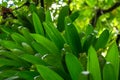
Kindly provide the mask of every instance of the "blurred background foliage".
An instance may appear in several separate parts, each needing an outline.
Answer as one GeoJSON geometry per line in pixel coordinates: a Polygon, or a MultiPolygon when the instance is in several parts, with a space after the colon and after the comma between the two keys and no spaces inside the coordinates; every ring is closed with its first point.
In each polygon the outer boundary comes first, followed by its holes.
{"type": "Polygon", "coordinates": [[[70,9],[69,11],[70,11],[68,15],[77,11],[78,11],[79,16],[74,22],[76,26],[80,26],[78,27],[79,29],[77,30],[84,29],[89,24],[94,24],[93,26],[98,30],[100,30],[104,28],[112,29],[114,28],[118,30],[120,30],[120,24],[119,26],[120,17],[119,12],[120,14],[120,7],[118,6],[110,10],[109,9],[115,5],[119,5],[119,0],[0,0],[0,15],[1,13],[0,20],[1,25],[4,21],[6,24],[10,22],[11,23],[17,22],[17,21],[14,17],[16,17],[19,14],[25,13],[23,14],[26,15],[30,16],[30,10],[29,10],[32,5],[36,5],[38,9],[42,7],[45,7],[43,8],[45,11],[49,10],[51,11],[52,19],[55,23],[57,19],[60,11],[62,7],[68,5],[70,9]],[[2,7],[8,8],[10,11],[14,16],[12,18],[11,14],[4,14],[2,13],[6,11],[3,9],[2,11],[2,7]],[[7,21],[6,18],[3,17],[3,16],[7,16],[7,21]],[[91,20],[95,19],[94,20],[94,21],[91,20]]]}

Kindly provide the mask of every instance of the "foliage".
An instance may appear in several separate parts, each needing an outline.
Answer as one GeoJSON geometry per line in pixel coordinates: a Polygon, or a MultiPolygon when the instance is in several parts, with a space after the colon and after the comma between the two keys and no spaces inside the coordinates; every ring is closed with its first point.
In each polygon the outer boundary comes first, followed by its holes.
{"type": "MultiPolygon", "coordinates": [[[[23,4],[27,2],[34,2],[27,5],[20,7],[18,10],[12,11],[16,18],[12,17],[11,14],[7,14],[7,18],[2,18],[0,28],[1,33],[0,34],[0,80],[57,80],[119,80],[120,67],[119,65],[120,63],[118,43],[116,43],[116,33],[113,26],[116,25],[119,31],[119,26],[115,24],[120,20],[116,20],[111,26],[106,27],[107,21],[113,21],[117,19],[116,16],[110,17],[115,14],[111,12],[100,15],[98,19],[95,25],[89,21],[95,16],[91,16],[94,11],[95,6],[99,7],[103,12],[114,4],[113,0],[111,0],[104,2],[97,3],[96,0],[82,0],[78,1],[74,0],[69,4],[60,8],[56,14],[58,17],[57,19],[53,19],[54,16],[51,16],[52,10],[50,11],[47,9],[51,6],[48,6],[55,3],[48,3],[55,0],[45,0],[44,6],[39,4],[33,4],[37,2],[32,1],[24,1],[19,3],[18,6],[22,3],[23,4]],[[75,1],[76,6],[72,6],[75,1]],[[102,25],[105,28],[101,28],[102,25]],[[77,5],[79,3],[82,5],[77,5]],[[110,18],[110,20],[106,19],[110,18]],[[105,21],[101,20],[105,19],[105,21]],[[70,10],[69,8],[70,5],[70,10]]],[[[114,11],[119,12],[119,8],[114,11]]],[[[13,10],[15,8],[12,6],[13,10]]],[[[66,0],[63,2],[66,3],[66,0]]],[[[58,2],[60,1],[55,1],[58,2]]]]}

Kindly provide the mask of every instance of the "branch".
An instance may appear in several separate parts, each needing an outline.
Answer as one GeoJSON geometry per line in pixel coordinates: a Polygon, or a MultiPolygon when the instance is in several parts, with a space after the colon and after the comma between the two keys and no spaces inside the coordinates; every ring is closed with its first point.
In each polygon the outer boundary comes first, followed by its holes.
{"type": "Polygon", "coordinates": [[[40,0],[41,6],[42,7],[44,8],[44,0],[40,0]]]}
{"type": "MultiPolygon", "coordinates": [[[[69,6],[72,1],[70,0],[68,0],[68,4],[69,6]]],[[[73,12],[70,10],[70,6],[69,8],[69,15],[73,12]]]]}
{"type": "Polygon", "coordinates": [[[120,2],[118,2],[113,5],[113,6],[106,10],[98,9],[96,11],[96,15],[92,18],[91,23],[95,28],[97,21],[100,16],[106,13],[108,13],[112,11],[120,6],[120,2]]]}

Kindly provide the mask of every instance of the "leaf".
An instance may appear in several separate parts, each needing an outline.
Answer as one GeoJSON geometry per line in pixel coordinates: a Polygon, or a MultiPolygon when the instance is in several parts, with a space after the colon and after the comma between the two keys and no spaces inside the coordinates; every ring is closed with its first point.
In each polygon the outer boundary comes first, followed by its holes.
{"type": "Polygon", "coordinates": [[[115,79],[113,80],[118,80],[119,72],[119,53],[118,48],[115,42],[110,46],[110,47],[107,53],[106,57],[106,61],[111,63],[115,72],[114,75],[115,73],[115,79]]]}
{"type": "Polygon", "coordinates": [[[38,16],[34,11],[33,13],[33,18],[32,16],[33,20],[34,28],[36,33],[43,35],[44,35],[44,31],[42,25],[38,16]]]}
{"type": "Polygon", "coordinates": [[[63,78],[53,71],[47,67],[46,67],[42,65],[38,65],[36,66],[38,71],[43,78],[45,80],[65,80],[63,78]]]}
{"type": "Polygon", "coordinates": [[[42,57],[44,61],[50,65],[55,69],[59,69],[61,71],[56,70],[59,72],[62,72],[63,70],[63,68],[61,60],[62,60],[60,55],[56,54],[48,54],[46,55],[45,55],[42,57]]]}
{"type": "Polygon", "coordinates": [[[13,66],[17,67],[21,65],[17,62],[13,60],[2,58],[0,58],[0,66],[6,65],[7,66],[13,66]]]}
{"type": "MultiPolygon", "coordinates": [[[[81,46],[81,42],[77,31],[74,25],[70,22],[69,23],[66,19],[66,21],[65,34],[67,42],[70,46],[71,49],[76,56],[78,56],[82,48],[81,46]]],[[[69,18],[68,19],[69,21],[69,18]]]]}
{"type": "Polygon", "coordinates": [[[79,14],[80,11],[76,11],[70,15],[70,18],[72,21],[73,22],[78,18],[79,14]]]}
{"type": "Polygon", "coordinates": [[[47,34],[49,37],[56,45],[60,50],[64,47],[64,44],[65,42],[63,38],[59,32],[51,22],[45,22],[47,23],[43,23],[47,34]]]}
{"type": "Polygon", "coordinates": [[[31,3],[29,7],[29,10],[32,12],[37,12],[37,10],[35,4],[31,3]]]}
{"type": "Polygon", "coordinates": [[[48,22],[52,22],[51,14],[49,10],[46,11],[46,16],[45,21],[48,22]]]}
{"type": "Polygon", "coordinates": [[[90,80],[101,80],[101,75],[99,63],[98,59],[97,54],[94,48],[91,46],[88,51],[88,59],[87,68],[91,75],[90,80]]]}
{"type": "Polygon", "coordinates": [[[27,28],[24,27],[19,30],[21,33],[22,33],[25,38],[25,40],[26,38],[28,43],[29,41],[29,45],[32,41],[34,41],[30,33],[27,28]]]}
{"type": "MultiPolygon", "coordinates": [[[[45,9],[42,7],[41,7],[37,9],[37,13],[36,14],[38,15],[41,22],[42,24],[45,20],[45,9]]],[[[35,7],[36,7],[36,6],[35,5],[35,7]]]]}
{"type": "Polygon", "coordinates": [[[65,60],[68,70],[72,78],[72,80],[79,80],[79,77],[81,73],[83,70],[83,68],[80,62],[77,58],[77,57],[74,56],[74,55],[70,53],[66,53],[65,60]]]}
{"type": "Polygon", "coordinates": [[[4,32],[9,35],[10,34],[14,32],[13,30],[8,27],[1,26],[0,29],[4,32]]]}
{"type": "Polygon", "coordinates": [[[5,1],[2,1],[2,5],[1,6],[7,7],[8,5],[9,4],[5,1]]]}
{"type": "Polygon", "coordinates": [[[38,43],[34,41],[33,43],[32,41],[32,46],[39,54],[44,55],[50,53],[48,49],[45,48],[45,47],[38,43]]]}
{"type": "Polygon", "coordinates": [[[32,20],[32,16],[31,15],[29,16],[27,15],[29,14],[24,11],[21,12],[17,12],[18,16],[17,17],[22,26],[24,26],[28,28],[30,28],[28,29],[32,32],[35,32],[32,20]]]}
{"type": "Polygon", "coordinates": [[[18,71],[12,70],[5,70],[1,72],[0,75],[0,79],[3,80],[6,78],[10,77],[16,74],[18,71]]]}
{"type": "Polygon", "coordinates": [[[21,54],[17,52],[16,54],[12,54],[16,52],[4,51],[6,50],[0,50],[0,57],[1,55],[4,59],[5,58],[15,61],[21,65],[25,67],[31,66],[28,64],[28,63],[20,58],[19,57],[17,54],[21,54]]]}
{"type": "Polygon", "coordinates": [[[94,41],[96,38],[96,36],[92,34],[91,34],[87,36],[84,42],[83,47],[83,51],[88,52],[89,47],[94,43],[96,43],[94,41]]]}
{"type": "Polygon", "coordinates": [[[32,47],[28,44],[26,42],[22,42],[22,45],[24,49],[27,53],[34,54],[34,51],[32,47]]]}
{"type": "Polygon", "coordinates": [[[113,68],[113,65],[109,62],[108,62],[104,65],[103,72],[103,80],[116,80],[116,77],[115,72],[113,68]]]}
{"type": "Polygon", "coordinates": [[[4,47],[10,50],[15,49],[21,49],[22,51],[22,47],[18,44],[15,43],[15,42],[7,40],[2,40],[1,42],[0,40],[0,44],[4,47]]]}
{"type": "Polygon", "coordinates": [[[109,32],[106,28],[106,30],[104,30],[98,39],[95,45],[95,49],[98,50],[100,48],[104,48],[106,45],[108,41],[109,37],[109,32]]]}
{"type": "Polygon", "coordinates": [[[38,64],[47,65],[45,62],[38,57],[32,55],[26,54],[24,54],[20,56],[20,58],[29,62],[33,64],[38,64]]]}
{"type": "Polygon", "coordinates": [[[17,76],[12,76],[5,78],[5,80],[14,80],[20,78],[17,76]]]}
{"type": "Polygon", "coordinates": [[[25,80],[33,80],[35,76],[39,75],[37,72],[33,71],[19,71],[16,75],[25,80]]]}
{"type": "Polygon", "coordinates": [[[50,52],[46,54],[59,54],[59,51],[55,44],[46,38],[38,34],[32,34],[32,36],[36,41],[37,42],[42,46],[40,47],[44,47],[46,49],[43,49],[48,51],[50,52]]]}
{"type": "Polygon", "coordinates": [[[16,42],[21,44],[23,42],[27,42],[27,39],[26,41],[25,36],[24,38],[21,34],[17,33],[12,33],[14,34],[11,34],[12,39],[16,42]]]}
{"type": "Polygon", "coordinates": [[[4,40],[9,36],[5,33],[1,33],[0,35],[0,39],[4,40]]]}
{"type": "Polygon", "coordinates": [[[96,7],[94,6],[98,3],[97,2],[96,0],[85,0],[87,4],[91,7],[96,7]]]}
{"type": "Polygon", "coordinates": [[[91,34],[94,30],[93,26],[92,25],[88,25],[86,28],[86,34],[87,36],[91,34]]]}
{"type": "Polygon", "coordinates": [[[67,6],[66,6],[62,7],[62,9],[60,11],[58,18],[57,29],[61,32],[65,29],[65,25],[64,20],[65,22],[65,17],[68,15],[69,11],[69,7],[67,6]]]}
{"type": "Polygon", "coordinates": [[[17,55],[16,55],[11,52],[3,50],[0,50],[0,56],[6,57],[7,58],[12,59],[16,61],[20,61],[17,55]]]}

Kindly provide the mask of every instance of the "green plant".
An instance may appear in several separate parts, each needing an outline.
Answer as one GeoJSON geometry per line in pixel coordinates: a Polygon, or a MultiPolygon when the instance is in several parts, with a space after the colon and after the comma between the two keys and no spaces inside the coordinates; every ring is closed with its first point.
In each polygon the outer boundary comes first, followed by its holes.
{"type": "MultiPolygon", "coordinates": [[[[66,18],[65,23],[65,33],[61,34],[51,21],[50,23],[48,20],[47,20],[40,25],[41,23],[36,13],[34,12],[32,16],[33,16],[33,22],[35,30],[35,33],[30,33],[28,29],[24,27],[19,28],[18,30],[19,32],[12,31],[7,29],[3,27],[0,29],[2,30],[4,34],[8,35],[9,38],[7,40],[4,38],[0,40],[1,49],[0,52],[0,68],[1,72],[0,75],[0,79],[9,79],[14,80],[12,79],[39,80],[89,80],[87,79],[94,80],[108,80],[106,79],[114,80],[118,80],[119,62],[119,54],[117,46],[114,40],[111,43],[109,36],[111,35],[109,31],[107,29],[102,32],[99,36],[95,33],[93,28],[91,27],[93,26],[89,26],[86,28],[86,32],[83,37],[82,35],[81,37],[82,32],[78,33],[78,32],[73,23],[69,17],[66,18]],[[111,45],[107,51],[106,56],[106,57],[102,56],[102,52],[107,49],[107,45],[111,45]],[[82,61],[82,56],[87,62],[87,63],[82,61]],[[109,78],[109,75],[112,75],[111,78],[109,78]],[[104,64],[99,64],[99,63],[103,63],[104,64]],[[44,29],[44,33],[43,31],[42,29],[44,29]],[[86,64],[85,66],[83,65],[86,64]]],[[[49,18],[51,17],[47,17],[47,19],[49,18]]]]}
{"type": "MultiPolygon", "coordinates": [[[[3,79],[10,80],[119,80],[120,66],[119,67],[120,61],[118,47],[115,37],[113,39],[114,31],[111,30],[113,29],[105,28],[107,27],[98,29],[102,23],[100,20],[104,19],[101,17],[105,17],[109,15],[108,14],[102,15],[98,21],[94,27],[86,22],[84,23],[84,28],[81,28],[82,25],[77,23],[81,23],[85,21],[83,19],[84,17],[89,18],[92,13],[91,7],[92,8],[98,3],[94,1],[87,1],[89,0],[85,1],[88,6],[87,5],[87,10],[85,10],[85,12],[83,7],[81,11],[77,10],[74,12],[70,13],[69,8],[68,6],[65,6],[60,10],[59,15],[57,21],[53,21],[51,17],[50,11],[46,10],[45,9],[38,6],[37,9],[35,5],[36,4],[31,3],[29,7],[30,8],[22,7],[20,10],[16,11],[16,15],[17,19],[13,25],[10,24],[6,25],[7,24],[0,25],[0,32],[1,30],[0,39],[0,80],[5,80],[3,79]],[[78,20],[83,20],[81,22],[78,20]],[[88,7],[89,5],[90,9],[88,7]]],[[[101,7],[100,3],[97,7],[101,7]]],[[[111,4],[113,3],[112,1],[111,4]]]]}

